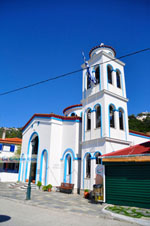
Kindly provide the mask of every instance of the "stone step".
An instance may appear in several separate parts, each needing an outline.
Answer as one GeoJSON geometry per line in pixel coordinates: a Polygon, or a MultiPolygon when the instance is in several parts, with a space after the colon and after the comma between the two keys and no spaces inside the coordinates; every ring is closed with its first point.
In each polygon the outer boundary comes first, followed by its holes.
{"type": "MultiPolygon", "coordinates": [[[[10,183],[8,187],[12,189],[18,188],[22,190],[26,190],[28,186],[28,183],[11,183],[11,185],[10,183]]],[[[36,184],[31,183],[31,189],[36,189],[37,188],[36,184]]]]}
{"type": "MultiPolygon", "coordinates": [[[[22,190],[26,190],[28,186],[28,184],[25,184],[19,188],[22,190]]],[[[36,184],[31,183],[31,189],[33,190],[37,189],[37,188],[36,184]]]]}

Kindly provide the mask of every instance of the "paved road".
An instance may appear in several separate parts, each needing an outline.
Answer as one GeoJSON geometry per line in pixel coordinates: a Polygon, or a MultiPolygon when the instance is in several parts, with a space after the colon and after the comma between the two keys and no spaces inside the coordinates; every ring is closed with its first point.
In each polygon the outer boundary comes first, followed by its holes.
{"type": "Polygon", "coordinates": [[[6,217],[6,221],[0,223],[1,226],[51,226],[49,225],[62,226],[62,225],[69,226],[85,226],[83,225],[90,226],[120,226],[124,226],[137,225],[135,224],[129,223],[113,219],[110,219],[98,217],[81,213],[74,213],[61,210],[55,210],[43,208],[36,206],[32,206],[28,204],[24,203],[15,202],[15,201],[0,197],[0,221],[5,219],[6,217]]]}
{"type": "Polygon", "coordinates": [[[99,204],[94,204],[83,198],[83,195],[71,194],[70,195],[58,192],[50,192],[50,193],[37,190],[32,190],[31,195],[31,200],[25,200],[26,196],[26,191],[23,191],[18,188],[13,189],[9,188],[9,183],[0,183],[0,210],[1,220],[7,220],[7,221],[0,223],[0,226],[26,226],[30,225],[43,226],[52,225],[58,226],[62,225],[69,226],[82,225],[103,226],[107,225],[111,226],[116,225],[116,226],[137,225],[120,220],[118,220],[110,216],[103,213],[102,210],[106,204],[101,205],[99,204]]]}

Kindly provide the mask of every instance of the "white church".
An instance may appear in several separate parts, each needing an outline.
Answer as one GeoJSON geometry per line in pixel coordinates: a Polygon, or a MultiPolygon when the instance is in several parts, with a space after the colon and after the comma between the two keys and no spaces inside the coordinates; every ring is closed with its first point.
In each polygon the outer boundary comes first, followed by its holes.
{"type": "Polygon", "coordinates": [[[82,66],[83,70],[82,87],[82,99],[80,104],[69,106],[63,110],[63,116],[52,114],[34,114],[30,120],[26,124],[23,128],[23,135],[21,157],[18,180],[24,182],[29,179],[30,169],[32,180],[36,182],[41,181],[43,185],[51,184],[55,187],[60,185],[63,182],[74,184],[75,191],[84,189],[88,189],[92,190],[95,183],[96,175],[95,171],[97,164],[103,164],[98,157],[104,154],[119,150],[130,146],[148,141],[150,138],[146,135],[131,131],[129,131],[128,122],[127,98],[126,91],[124,69],[125,64],[116,58],[116,51],[110,46],[102,44],[91,49],[88,62],[96,81],[95,85],[89,80],[85,62],[82,66]],[[37,155],[37,161],[30,161],[34,155],[37,155]]]}

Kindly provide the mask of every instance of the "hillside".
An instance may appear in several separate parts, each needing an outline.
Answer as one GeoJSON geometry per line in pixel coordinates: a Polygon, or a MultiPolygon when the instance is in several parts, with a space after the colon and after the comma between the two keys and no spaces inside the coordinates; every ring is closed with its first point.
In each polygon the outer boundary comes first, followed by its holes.
{"type": "Polygon", "coordinates": [[[134,115],[130,115],[129,118],[129,129],[134,130],[140,132],[146,133],[150,133],[150,116],[148,116],[142,121],[137,119],[135,115],[133,114],[134,115]]]}
{"type": "MultiPolygon", "coordinates": [[[[11,138],[15,137],[22,138],[22,133],[21,128],[6,128],[9,130],[6,130],[6,138],[11,138]]],[[[2,138],[3,129],[5,128],[1,127],[0,130],[0,138],[2,138]]]]}

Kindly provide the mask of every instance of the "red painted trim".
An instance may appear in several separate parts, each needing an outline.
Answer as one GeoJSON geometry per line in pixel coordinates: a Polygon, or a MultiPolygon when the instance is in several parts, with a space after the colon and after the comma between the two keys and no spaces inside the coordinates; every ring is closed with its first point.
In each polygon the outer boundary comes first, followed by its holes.
{"type": "Polygon", "coordinates": [[[137,135],[145,136],[150,138],[150,135],[148,135],[144,133],[132,130],[129,130],[129,133],[139,134],[137,135]]]}
{"type": "Polygon", "coordinates": [[[63,110],[63,113],[66,113],[64,112],[72,108],[77,107],[81,107],[82,105],[83,104],[78,104],[76,105],[72,105],[68,107],[63,110]]]}
{"type": "Polygon", "coordinates": [[[90,50],[89,55],[90,58],[91,56],[92,51],[98,48],[109,48],[113,50],[116,57],[116,52],[114,48],[110,46],[106,45],[102,45],[102,46],[99,45],[94,47],[90,50]]]}
{"type": "Polygon", "coordinates": [[[48,118],[52,118],[52,117],[64,120],[70,121],[74,121],[79,120],[81,123],[81,117],[75,116],[70,117],[57,115],[52,113],[53,114],[34,114],[30,119],[25,125],[22,129],[23,130],[27,127],[30,122],[36,117],[41,117],[46,118],[44,117],[48,118]]]}
{"type": "Polygon", "coordinates": [[[22,143],[22,139],[18,138],[6,138],[4,139],[0,138],[0,143],[11,144],[21,144],[22,143]]]}

